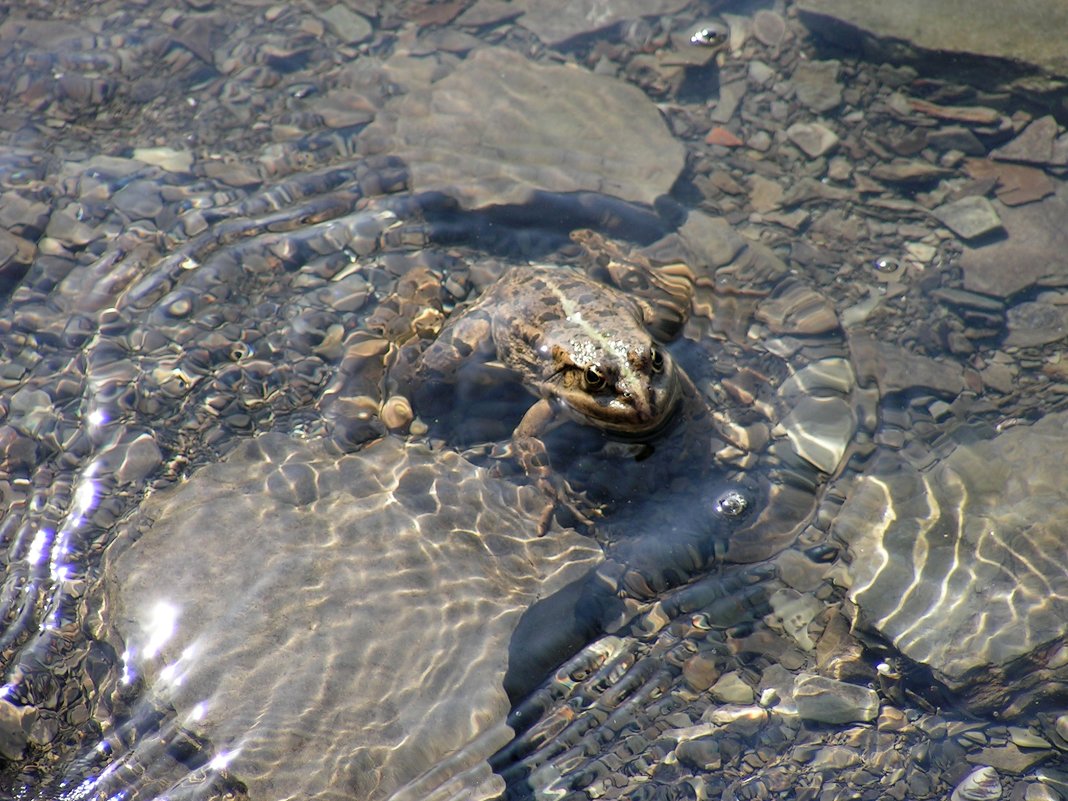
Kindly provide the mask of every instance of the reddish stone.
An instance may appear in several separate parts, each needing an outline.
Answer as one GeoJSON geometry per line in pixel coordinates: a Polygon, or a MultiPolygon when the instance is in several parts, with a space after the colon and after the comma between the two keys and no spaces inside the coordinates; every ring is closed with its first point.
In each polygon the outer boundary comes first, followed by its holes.
{"type": "Polygon", "coordinates": [[[744,144],[744,142],[724,127],[716,127],[711,130],[705,138],[705,142],[710,145],[719,145],[727,147],[738,147],[744,144]]]}

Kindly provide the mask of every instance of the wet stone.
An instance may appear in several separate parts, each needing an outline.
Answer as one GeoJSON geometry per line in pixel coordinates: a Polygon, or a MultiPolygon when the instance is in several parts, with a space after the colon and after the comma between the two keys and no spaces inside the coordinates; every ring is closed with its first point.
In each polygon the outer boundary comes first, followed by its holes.
{"type": "Polygon", "coordinates": [[[757,40],[767,47],[777,47],[784,41],[787,30],[785,21],[779,13],[765,9],[760,9],[753,17],[753,34],[757,40]]]}
{"type": "Polygon", "coordinates": [[[803,105],[818,114],[829,111],[839,106],[842,101],[842,89],[838,79],[841,63],[835,60],[825,61],[803,61],[799,64],[792,77],[797,100],[803,105]]]}
{"type": "MultiPolygon", "coordinates": [[[[1064,413],[1049,414],[1034,425],[1012,427],[992,439],[962,445],[924,474],[897,457],[886,457],[855,485],[834,523],[834,536],[847,543],[850,551],[851,597],[859,609],[859,624],[877,630],[911,658],[930,667],[942,682],[969,694],[969,703],[979,709],[992,702],[1004,715],[1010,713],[990,672],[982,682],[966,678],[1007,664],[1065,636],[1068,604],[1068,579],[1062,568],[1064,525],[1060,510],[1066,502],[1062,480],[1064,413]],[[921,630],[914,625],[920,618],[926,622],[921,630]]],[[[1036,703],[1055,687],[1045,685],[1040,671],[1015,679],[1012,706],[1036,703]]]]}
{"type": "Polygon", "coordinates": [[[1048,164],[1053,156],[1054,141],[1058,133],[1057,122],[1053,116],[1048,115],[1030,123],[1019,135],[1008,143],[992,151],[991,156],[996,159],[1041,164],[1048,164]]]}
{"type": "Polygon", "coordinates": [[[580,69],[532,62],[503,48],[483,48],[465,59],[454,72],[425,89],[417,89],[389,104],[360,136],[365,151],[399,156],[409,164],[413,189],[446,191],[469,207],[527,202],[537,189],[557,193],[596,192],[650,205],[670,190],[685,162],[685,148],[672,136],[658,110],[638,87],[580,69]],[[476,114],[495,120],[491,127],[476,130],[466,123],[476,114]],[[594,117],[587,112],[595,97],[598,112],[594,117]],[[510,88],[506,94],[497,90],[502,83],[510,88]]]}
{"type": "Polygon", "coordinates": [[[112,202],[121,210],[133,218],[153,218],[161,212],[163,207],[162,198],[156,183],[149,181],[133,181],[118,191],[112,198],[112,202]]]}
{"type": "Polygon", "coordinates": [[[98,238],[99,234],[91,227],[77,220],[71,210],[64,210],[53,213],[45,231],[47,236],[70,247],[79,248],[98,238]]]}
{"type": "Polygon", "coordinates": [[[370,38],[373,34],[373,28],[367,19],[344,5],[338,4],[318,14],[333,34],[343,42],[349,44],[357,44],[370,38]]]}
{"type": "Polygon", "coordinates": [[[1068,231],[1062,221],[1068,218],[1068,187],[1059,182],[1056,192],[1040,201],[1017,207],[998,207],[997,212],[1006,233],[1005,237],[977,246],[965,246],[960,258],[964,274],[964,289],[997,296],[1008,296],[1040,282],[1056,285],[1062,285],[1068,275],[1068,266],[1062,256],[1068,249],[1068,231]]]}
{"type": "Polygon", "coordinates": [[[34,710],[16,706],[6,699],[0,699],[0,756],[8,760],[17,760],[21,759],[28,743],[30,728],[36,714],[34,710]]]}
{"type": "Polygon", "coordinates": [[[994,801],[1002,796],[1002,787],[996,770],[988,765],[976,769],[970,773],[954,788],[950,801],[994,801]]]}
{"type": "Polygon", "coordinates": [[[964,239],[976,239],[1002,229],[1002,223],[998,213],[989,200],[983,197],[966,197],[935,208],[932,213],[938,220],[964,239]]]}
{"type": "Polygon", "coordinates": [[[878,164],[871,169],[870,175],[877,180],[889,183],[910,185],[932,183],[950,175],[950,171],[925,161],[912,159],[898,159],[890,162],[878,164]]]}
{"type": "Polygon", "coordinates": [[[1068,306],[1035,301],[1025,301],[1009,308],[1006,317],[1009,334],[1005,341],[1004,345],[1027,347],[1044,345],[1061,339],[1068,335],[1068,306]]]}
{"type": "Polygon", "coordinates": [[[721,676],[710,689],[712,696],[723,703],[742,704],[748,704],[753,702],[755,696],[753,690],[747,683],[743,681],[738,673],[732,671],[721,676]]]}
{"type": "Polygon", "coordinates": [[[189,173],[193,163],[193,155],[188,151],[181,151],[166,147],[151,147],[149,148],[136,148],[133,152],[133,158],[144,163],[156,166],[173,173],[189,173]]]}
{"type": "Polygon", "coordinates": [[[955,150],[970,156],[982,156],[986,155],[986,149],[982,143],[969,128],[962,126],[944,126],[927,132],[926,137],[927,145],[941,152],[955,150]]]}
{"type": "Polygon", "coordinates": [[[802,674],[796,681],[793,694],[799,715],[807,720],[831,724],[871,721],[877,717],[879,709],[878,695],[870,689],[809,674],[802,674]]]}
{"type": "Polygon", "coordinates": [[[832,130],[819,123],[809,123],[799,122],[793,124],[787,129],[786,133],[790,140],[800,148],[808,157],[813,159],[818,158],[828,153],[838,144],[839,138],[832,130]]]}

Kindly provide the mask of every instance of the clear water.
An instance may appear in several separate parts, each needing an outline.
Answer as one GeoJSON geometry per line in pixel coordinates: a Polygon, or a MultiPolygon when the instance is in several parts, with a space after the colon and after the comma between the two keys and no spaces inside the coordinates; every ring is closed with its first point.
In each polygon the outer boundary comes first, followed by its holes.
{"type": "MultiPolygon", "coordinates": [[[[643,18],[630,4],[456,3],[309,6],[72,4],[6,10],[0,29],[8,84],[0,94],[0,537],[2,565],[0,792],[14,798],[947,798],[958,785],[966,797],[1061,797],[1068,793],[1062,490],[1059,483],[1064,308],[1059,216],[1064,201],[1063,92],[1025,62],[1052,63],[1037,35],[1018,52],[948,56],[862,38],[802,5],[666,3],[643,18]],[[606,507],[603,521],[574,531],[565,513],[539,537],[549,501],[508,458],[510,433],[534,399],[511,378],[479,373],[434,411],[387,434],[385,357],[421,325],[433,327],[516,263],[591,264],[569,235],[587,227],[646,257],[694,298],[671,353],[693,381],[700,405],[641,448],[572,423],[546,435],[553,470],[606,507]],[[962,197],[980,220],[949,216],[962,197]],[[730,34],[721,54],[706,45],[721,30],[730,34]]],[[[958,47],[949,6],[914,16],[920,48],[958,47]]],[[[594,273],[641,296],[643,288],[596,251],[594,273]]],[[[894,20],[874,19],[875,36],[903,37],[894,20]]]]}

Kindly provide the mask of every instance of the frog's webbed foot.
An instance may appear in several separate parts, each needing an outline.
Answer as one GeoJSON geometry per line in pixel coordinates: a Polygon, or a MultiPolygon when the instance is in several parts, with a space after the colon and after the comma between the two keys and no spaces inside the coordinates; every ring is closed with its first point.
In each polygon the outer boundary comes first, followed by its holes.
{"type": "Polygon", "coordinates": [[[546,508],[539,520],[538,536],[544,536],[551,524],[554,515],[563,512],[566,519],[560,522],[590,530],[602,513],[601,508],[591,503],[585,495],[574,490],[564,478],[552,471],[544,443],[535,437],[518,437],[513,439],[514,454],[525,473],[539,490],[546,494],[553,501],[546,508]]]}

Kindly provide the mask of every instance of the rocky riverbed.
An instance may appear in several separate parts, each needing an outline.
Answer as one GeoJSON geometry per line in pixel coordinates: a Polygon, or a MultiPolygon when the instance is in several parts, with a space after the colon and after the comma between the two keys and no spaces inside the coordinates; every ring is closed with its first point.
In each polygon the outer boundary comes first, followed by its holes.
{"type": "MultiPolygon", "coordinates": [[[[0,195],[0,666],[0,792],[14,798],[533,798],[1068,799],[1068,638],[1061,464],[1068,304],[1065,67],[1044,35],[1057,32],[1057,10],[1030,3],[1003,26],[949,1],[886,16],[843,0],[747,2],[353,2],[312,5],[185,3],[23,4],[0,14],[0,195]],[[676,354],[720,416],[725,480],[749,494],[756,515],[732,528],[705,516],[695,528],[667,510],[693,499],[672,487],[585,534],[563,527],[535,536],[545,498],[494,470],[492,446],[508,434],[458,413],[447,438],[415,426],[391,435],[374,415],[380,358],[399,334],[420,335],[514,262],[582,263],[570,233],[589,227],[660,265],[685,264],[697,295],[676,354]],[[441,290],[420,295],[418,276],[430,274],[441,290]]],[[[601,468],[577,455],[559,462],[594,487],[601,468]]]]}

